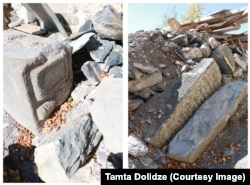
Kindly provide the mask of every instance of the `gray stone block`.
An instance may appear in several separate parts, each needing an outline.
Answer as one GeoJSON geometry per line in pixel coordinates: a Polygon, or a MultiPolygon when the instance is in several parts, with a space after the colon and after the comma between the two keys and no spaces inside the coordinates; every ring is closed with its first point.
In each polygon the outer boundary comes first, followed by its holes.
{"type": "Polygon", "coordinates": [[[93,21],[94,27],[94,28],[101,37],[101,38],[105,38],[115,40],[123,40],[123,26],[122,21],[120,18],[119,14],[115,8],[110,5],[105,5],[102,10],[96,13],[96,14],[93,21]]]}
{"type": "Polygon", "coordinates": [[[108,55],[109,55],[113,47],[112,43],[110,41],[106,40],[104,40],[100,39],[100,37],[96,35],[96,36],[91,37],[86,45],[86,49],[88,50],[91,57],[94,61],[103,63],[108,55]]]}
{"type": "Polygon", "coordinates": [[[157,121],[153,127],[147,134],[145,138],[147,142],[159,147],[165,145],[185,124],[192,115],[195,110],[216,90],[218,89],[221,83],[221,74],[218,66],[215,61],[211,58],[206,58],[196,65],[193,70],[187,73],[183,73],[181,77],[170,87],[167,90],[168,95],[166,97],[167,99],[165,100],[167,107],[162,117],[157,121]]]}
{"type": "Polygon", "coordinates": [[[4,108],[14,119],[36,135],[38,133],[44,122],[53,110],[67,99],[71,91],[73,78],[72,71],[72,67],[71,50],[69,46],[57,41],[30,35],[11,30],[6,30],[3,35],[4,40],[3,55],[3,102],[4,108]]]}
{"type": "Polygon", "coordinates": [[[99,63],[97,63],[93,61],[88,61],[86,62],[82,65],[81,70],[85,76],[89,81],[91,83],[94,85],[98,85],[101,82],[102,78],[102,72],[98,64],[99,63]]]}
{"type": "Polygon", "coordinates": [[[133,80],[129,81],[128,88],[129,88],[129,92],[136,92],[141,90],[145,88],[147,88],[157,84],[162,81],[162,75],[161,71],[157,71],[157,72],[150,74],[148,74],[139,79],[135,80],[133,80]]]}
{"type": "Polygon", "coordinates": [[[217,91],[207,100],[200,107],[195,113],[192,117],[187,123],[175,136],[171,141],[169,145],[169,149],[167,155],[168,157],[176,160],[183,161],[189,163],[193,163],[205,148],[216,136],[226,125],[231,116],[235,113],[240,103],[247,94],[247,82],[234,81],[222,87],[217,91]]]}
{"type": "Polygon", "coordinates": [[[70,42],[70,46],[72,47],[72,52],[73,54],[78,51],[85,46],[93,35],[95,35],[95,33],[91,32],[87,33],[86,33],[81,36],[78,38],[70,42]]]}
{"type": "Polygon", "coordinates": [[[123,58],[122,54],[121,54],[118,52],[112,51],[109,55],[105,61],[105,66],[103,70],[105,72],[109,72],[110,68],[114,66],[117,66],[123,63],[123,58]]]}
{"type": "Polygon", "coordinates": [[[76,172],[88,159],[90,154],[94,152],[100,141],[102,137],[102,135],[98,130],[95,124],[94,124],[89,116],[87,116],[88,112],[88,107],[83,103],[78,104],[72,109],[63,125],[59,131],[55,133],[50,135],[50,137],[45,139],[42,144],[35,149],[35,163],[37,167],[39,176],[42,180],[48,183],[59,182],[68,182],[76,172]]]}
{"type": "Polygon", "coordinates": [[[122,145],[123,141],[123,136],[122,132],[123,126],[123,108],[122,103],[123,95],[122,97],[123,91],[122,85],[124,81],[120,78],[111,78],[105,77],[101,82],[99,86],[95,90],[95,100],[93,104],[90,109],[90,112],[93,120],[104,137],[105,144],[110,151],[115,154],[122,153],[123,149],[122,145]]]}

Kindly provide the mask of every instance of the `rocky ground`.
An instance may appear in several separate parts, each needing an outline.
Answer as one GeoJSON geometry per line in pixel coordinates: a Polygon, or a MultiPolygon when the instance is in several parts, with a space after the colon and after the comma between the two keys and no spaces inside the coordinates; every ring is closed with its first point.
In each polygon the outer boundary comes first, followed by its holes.
{"type": "MultiPolygon", "coordinates": [[[[138,90],[134,90],[132,81],[129,97],[129,136],[137,136],[138,141],[132,141],[142,148],[140,152],[136,154],[132,152],[129,158],[129,168],[165,168],[169,169],[182,168],[205,168],[209,169],[222,168],[247,168],[248,144],[248,97],[245,97],[239,106],[237,111],[229,120],[226,127],[221,131],[192,164],[173,160],[166,157],[167,145],[163,147],[158,148],[144,141],[145,135],[155,122],[163,115],[162,111],[166,105],[161,95],[165,92],[171,82],[175,81],[179,75],[188,71],[192,70],[193,66],[205,55],[206,57],[214,55],[209,53],[203,53],[200,57],[197,51],[188,56],[186,52],[192,48],[199,48],[206,39],[208,35],[199,33],[168,32],[159,31],[155,30],[150,32],[139,31],[129,35],[129,76],[130,80],[139,79],[143,82],[145,74],[151,74],[159,68],[163,75],[162,80],[156,81],[155,79],[154,85],[145,86],[138,90]],[[175,37],[182,37],[187,34],[187,40],[181,39],[177,42],[169,42],[175,37]],[[188,44],[191,39],[193,34],[193,39],[199,41],[195,44],[188,44]],[[144,68],[139,66],[143,63],[144,68]]],[[[236,74],[230,75],[223,73],[222,78],[221,86],[233,81],[248,81],[248,75],[247,71],[243,72],[241,71],[240,75],[236,74]]]]}

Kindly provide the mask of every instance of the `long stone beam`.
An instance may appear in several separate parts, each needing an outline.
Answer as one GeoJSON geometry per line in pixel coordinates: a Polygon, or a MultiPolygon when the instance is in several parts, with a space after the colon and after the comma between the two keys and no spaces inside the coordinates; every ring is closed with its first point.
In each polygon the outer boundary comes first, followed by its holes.
{"type": "Polygon", "coordinates": [[[188,122],[175,136],[171,141],[169,145],[169,149],[167,155],[168,157],[173,159],[190,163],[194,162],[200,154],[206,147],[226,125],[231,116],[235,113],[240,103],[244,98],[247,94],[247,82],[234,81],[221,88],[217,91],[197,110],[193,116],[188,122]]]}
{"type": "Polygon", "coordinates": [[[154,145],[160,147],[166,144],[185,124],[190,118],[195,110],[216,90],[220,87],[221,83],[221,74],[218,66],[215,61],[211,58],[206,58],[201,60],[201,62],[196,65],[193,70],[187,73],[183,73],[177,81],[175,81],[173,86],[166,91],[170,91],[169,92],[165,102],[167,107],[165,112],[163,116],[159,119],[145,137],[145,141],[154,145]]]}

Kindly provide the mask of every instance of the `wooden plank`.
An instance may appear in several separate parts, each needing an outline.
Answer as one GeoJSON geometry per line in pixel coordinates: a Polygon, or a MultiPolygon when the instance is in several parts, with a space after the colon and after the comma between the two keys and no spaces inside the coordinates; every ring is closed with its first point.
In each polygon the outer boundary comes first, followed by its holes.
{"type": "Polygon", "coordinates": [[[172,31],[174,31],[178,30],[181,25],[175,18],[169,18],[171,19],[167,19],[169,20],[167,21],[169,25],[170,26],[172,31]]]}
{"type": "Polygon", "coordinates": [[[231,31],[240,29],[240,25],[236,25],[234,26],[230,26],[228,27],[215,30],[212,31],[212,33],[218,33],[216,34],[221,33],[222,33],[231,31]]]}
{"type": "Polygon", "coordinates": [[[184,27],[190,24],[192,24],[196,23],[197,26],[197,24],[201,24],[205,23],[209,24],[213,23],[212,24],[221,22],[221,21],[223,17],[216,17],[208,16],[210,17],[206,17],[202,18],[187,22],[183,23],[181,27],[184,27]]]}
{"type": "Polygon", "coordinates": [[[38,35],[46,33],[46,30],[41,29],[40,26],[33,25],[29,24],[21,24],[20,26],[14,27],[14,29],[20,31],[30,34],[34,35],[38,35]]]}
{"type": "Polygon", "coordinates": [[[247,11],[247,7],[244,7],[240,8],[231,10],[227,13],[228,15],[226,16],[229,16],[235,14],[242,13],[247,11]]]}
{"type": "Polygon", "coordinates": [[[221,27],[227,27],[231,25],[240,19],[241,19],[241,15],[238,14],[232,17],[224,23],[221,27]]]}

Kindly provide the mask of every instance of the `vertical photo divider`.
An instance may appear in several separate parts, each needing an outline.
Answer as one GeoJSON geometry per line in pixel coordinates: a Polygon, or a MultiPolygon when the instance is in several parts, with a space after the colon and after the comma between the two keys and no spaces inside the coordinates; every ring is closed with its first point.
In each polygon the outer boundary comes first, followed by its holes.
{"type": "Polygon", "coordinates": [[[124,169],[128,168],[128,25],[128,3],[125,1],[123,1],[123,42],[124,40],[123,47],[123,66],[124,64],[123,69],[123,167],[124,169]]]}

